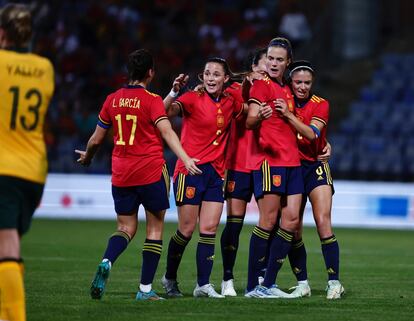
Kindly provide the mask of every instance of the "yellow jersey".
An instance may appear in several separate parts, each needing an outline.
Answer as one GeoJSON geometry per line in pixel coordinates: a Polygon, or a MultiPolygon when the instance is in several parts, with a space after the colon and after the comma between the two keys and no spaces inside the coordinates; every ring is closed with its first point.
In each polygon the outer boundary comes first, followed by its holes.
{"type": "Polygon", "coordinates": [[[4,175],[16,177],[39,183],[45,183],[47,171],[47,158],[43,132],[44,120],[54,89],[54,71],[51,62],[47,59],[31,53],[0,49],[0,175],[4,175]]]}

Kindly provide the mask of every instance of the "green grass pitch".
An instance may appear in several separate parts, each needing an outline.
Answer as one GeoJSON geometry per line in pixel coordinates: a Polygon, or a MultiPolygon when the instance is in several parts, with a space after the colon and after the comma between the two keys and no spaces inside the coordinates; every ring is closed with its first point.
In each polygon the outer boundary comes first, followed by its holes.
{"type": "MultiPolygon", "coordinates": [[[[341,258],[341,280],[346,290],[346,294],[343,299],[331,302],[325,299],[326,275],[318,238],[314,228],[305,228],[304,237],[308,253],[308,272],[313,297],[293,300],[277,300],[247,299],[242,296],[246,280],[248,246],[252,225],[246,225],[243,229],[235,271],[235,282],[239,296],[220,300],[208,299],[193,299],[192,294],[196,279],[195,250],[198,236],[195,234],[184,255],[179,272],[180,285],[185,294],[184,298],[153,302],[136,302],[134,298],[138,286],[141,264],[141,247],[144,239],[145,223],[141,223],[138,234],[113,267],[104,297],[99,301],[90,299],[89,292],[90,283],[106,246],[108,236],[115,230],[115,222],[105,221],[80,221],[36,219],[22,243],[22,251],[26,266],[25,280],[28,321],[91,320],[105,321],[154,320],[228,321],[283,320],[376,320],[414,320],[414,231],[349,229],[334,229],[340,244],[341,258]]],[[[164,294],[159,281],[165,270],[167,248],[169,239],[177,225],[169,223],[165,228],[163,253],[153,286],[159,294],[164,294]]],[[[211,280],[219,292],[222,274],[221,256],[218,236],[216,242],[216,257],[211,280]]],[[[278,278],[279,287],[285,289],[296,284],[288,263],[286,261],[278,278]]]]}

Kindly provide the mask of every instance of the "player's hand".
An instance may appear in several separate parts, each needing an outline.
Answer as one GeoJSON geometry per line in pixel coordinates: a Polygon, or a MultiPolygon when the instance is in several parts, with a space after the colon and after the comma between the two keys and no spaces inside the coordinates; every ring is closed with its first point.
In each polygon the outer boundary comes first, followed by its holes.
{"type": "Polygon", "coordinates": [[[89,166],[91,162],[91,161],[86,159],[86,151],[76,150],[75,149],[75,153],[79,154],[79,159],[78,157],[77,162],[84,166],[89,166]]]}
{"type": "Polygon", "coordinates": [[[271,117],[273,113],[273,111],[272,107],[265,103],[263,103],[259,108],[258,114],[257,116],[259,120],[263,120],[267,119],[271,117]]]}
{"type": "Polygon", "coordinates": [[[317,158],[319,161],[326,162],[328,161],[330,157],[332,152],[332,148],[329,142],[327,142],[326,146],[323,148],[322,153],[323,154],[318,155],[317,158]]]}
{"type": "Polygon", "coordinates": [[[202,84],[198,84],[193,90],[201,94],[202,93],[203,93],[205,89],[204,90],[204,85],[202,84]]]}
{"type": "Polygon", "coordinates": [[[253,71],[246,76],[245,80],[249,82],[252,86],[255,80],[258,80],[263,79],[264,75],[264,72],[253,71]]]}
{"type": "Polygon", "coordinates": [[[197,175],[202,174],[202,172],[196,165],[196,164],[199,160],[200,159],[193,158],[189,158],[188,160],[184,162],[185,167],[190,175],[197,175]]]}
{"type": "Polygon", "coordinates": [[[283,99],[280,98],[275,100],[274,101],[275,110],[276,110],[281,113],[284,117],[289,117],[291,113],[288,108],[286,101],[283,99]]]}
{"type": "Polygon", "coordinates": [[[177,93],[188,83],[189,77],[188,75],[183,74],[179,74],[175,79],[173,83],[172,90],[176,93],[177,93]]]}

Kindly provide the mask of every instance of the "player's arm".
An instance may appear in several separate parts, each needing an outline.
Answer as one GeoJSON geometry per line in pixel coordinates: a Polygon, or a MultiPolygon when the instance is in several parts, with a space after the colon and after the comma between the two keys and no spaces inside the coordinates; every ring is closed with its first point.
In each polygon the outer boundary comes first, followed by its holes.
{"type": "Polygon", "coordinates": [[[179,105],[175,103],[175,99],[176,99],[178,95],[180,90],[187,84],[189,77],[188,75],[180,74],[179,76],[175,78],[172,88],[169,94],[163,100],[164,104],[168,117],[172,117],[176,116],[180,114],[181,110],[179,105]]]}
{"type": "Polygon", "coordinates": [[[285,99],[277,99],[275,102],[275,109],[281,113],[285,117],[286,117],[298,132],[300,134],[305,137],[311,141],[318,138],[320,135],[320,133],[324,126],[324,123],[316,119],[312,119],[310,125],[306,125],[293,114],[288,108],[285,99]]]}
{"type": "Polygon", "coordinates": [[[246,128],[249,129],[254,129],[258,128],[263,120],[270,118],[273,112],[272,108],[269,105],[265,104],[260,104],[258,101],[254,100],[256,101],[249,100],[247,116],[246,124],[246,128]]]}
{"type": "Polygon", "coordinates": [[[243,103],[242,110],[242,114],[246,115],[248,112],[248,104],[244,102],[243,103]]]}
{"type": "Polygon", "coordinates": [[[190,158],[184,150],[176,134],[172,128],[169,119],[164,119],[159,121],[156,125],[160,132],[163,138],[171,149],[183,162],[186,168],[190,175],[202,174],[202,171],[195,165],[199,160],[194,158],[190,158]]]}
{"type": "Polygon", "coordinates": [[[75,153],[79,154],[79,159],[76,161],[84,166],[89,166],[93,158],[99,147],[103,142],[105,137],[108,130],[108,129],[100,127],[102,126],[97,125],[95,131],[90,138],[87,144],[86,151],[76,150],[75,149],[75,153]]]}

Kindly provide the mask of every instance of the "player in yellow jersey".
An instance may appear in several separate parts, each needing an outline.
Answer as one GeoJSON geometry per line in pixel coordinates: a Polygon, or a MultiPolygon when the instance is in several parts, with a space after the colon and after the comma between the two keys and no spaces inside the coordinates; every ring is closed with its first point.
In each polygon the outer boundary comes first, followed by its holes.
{"type": "Polygon", "coordinates": [[[54,90],[54,74],[52,65],[47,59],[28,52],[29,43],[32,31],[30,10],[25,5],[9,3],[0,12],[0,137],[1,142],[0,153],[0,320],[17,321],[26,320],[23,278],[23,266],[20,254],[20,237],[28,231],[31,222],[31,218],[40,201],[43,191],[47,170],[46,150],[43,135],[43,128],[46,112],[54,90]]]}

